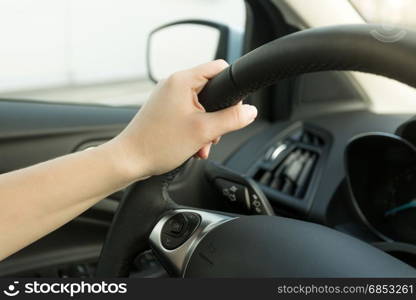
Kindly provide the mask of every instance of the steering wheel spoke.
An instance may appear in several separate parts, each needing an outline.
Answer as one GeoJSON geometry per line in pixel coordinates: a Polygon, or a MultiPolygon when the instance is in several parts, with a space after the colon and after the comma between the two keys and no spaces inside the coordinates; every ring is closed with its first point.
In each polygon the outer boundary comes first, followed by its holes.
{"type": "Polygon", "coordinates": [[[237,217],[212,212],[192,209],[176,209],[168,212],[161,218],[152,231],[150,237],[150,244],[157,257],[170,273],[174,276],[183,277],[185,273],[188,263],[195,249],[204,236],[218,226],[237,217]]]}
{"type": "Polygon", "coordinates": [[[129,275],[130,267],[135,257],[140,253],[148,249],[148,238],[153,228],[163,214],[179,207],[171,200],[167,191],[170,183],[174,178],[175,174],[166,175],[155,176],[143,181],[137,182],[129,187],[120,204],[115,215],[102,250],[97,268],[96,275],[102,277],[125,277],[129,275]]]}

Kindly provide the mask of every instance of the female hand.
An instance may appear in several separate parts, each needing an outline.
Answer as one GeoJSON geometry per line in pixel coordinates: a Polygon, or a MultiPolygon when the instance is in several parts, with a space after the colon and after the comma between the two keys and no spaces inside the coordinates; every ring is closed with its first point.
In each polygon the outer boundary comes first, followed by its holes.
{"type": "Polygon", "coordinates": [[[194,155],[204,159],[208,157],[211,144],[218,142],[219,137],[231,131],[240,129],[253,122],[257,115],[255,106],[239,104],[217,112],[206,113],[203,107],[199,104],[197,95],[209,80],[228,66],[224,60],[218,60],[187,70],[178,72],[158,84],[147,102],[123,132],[111,142],[116,146],[129,175],[136,179],[165,173],[177,167],[194,155]]]}

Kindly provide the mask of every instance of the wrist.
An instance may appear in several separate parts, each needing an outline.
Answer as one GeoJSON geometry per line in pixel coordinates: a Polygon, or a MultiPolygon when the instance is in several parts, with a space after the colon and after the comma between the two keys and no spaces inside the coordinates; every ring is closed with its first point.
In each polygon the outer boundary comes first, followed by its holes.
{"type": "Polygon", "coordinates": [[[100,146],[99,146],[104,154],[105,158],[114,170],[119,179],[128,184],[146,178],[150,176],[150,172],[148,172],[145,164],[146,160],[141,157],[137,151],[132,151],[128,144],[119,136],[115,138],[100,146]]]}

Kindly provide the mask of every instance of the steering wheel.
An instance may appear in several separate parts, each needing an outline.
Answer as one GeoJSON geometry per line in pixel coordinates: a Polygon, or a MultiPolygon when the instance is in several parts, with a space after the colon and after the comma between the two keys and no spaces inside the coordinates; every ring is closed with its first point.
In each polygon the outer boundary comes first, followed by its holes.
{"type": "MultiPolygon", "coordinates": [[[[379,250],[354,238],[320,225],[271,215],[267,202],[263,198],[261,215],[253,216],[230,215],[226,213],[178,206],[171,198],[168,191],[170,183],[177,179],[181,172],[181,167],[173,172],[136,183],[129,188],[115,215],[101,254],[97,270],[97,276],[110,277],[128,276],[132,262],[137,255],[151,246],[156,256],[172,276],[188,277],[391,277],[416,276],[416,270],[379,250]]],[[[348,25],[305,30],[268,43],[245,55],[210,81],[199,95],[199,100],[208,112],[219,110],[235,104],[249,94],[282,79],[305,73],[323,71],[361,71],[386,76],[416,87],[416,34],[410,32],[402,39],[394,43],[383,43],[372,36],[378,28],[373,25],[348,25]]],[[[259,197],[264,197],[253,182],[212,163],[204,162],[205,166],[191,176],[208,176],[209,180],[226,179],[241,184],[249,195],[247,201],[250,206],[250,195],[254,193],[259,197]]]]}

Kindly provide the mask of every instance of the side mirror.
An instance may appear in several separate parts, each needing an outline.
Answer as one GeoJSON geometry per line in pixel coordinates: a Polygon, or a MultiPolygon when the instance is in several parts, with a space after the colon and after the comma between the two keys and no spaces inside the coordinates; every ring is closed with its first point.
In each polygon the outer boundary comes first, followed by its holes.
{"type": "Polygon", "coordinates": [[[242,43],[242,35],[221,24],[209,21],[197,20],[185,20],[167,24],[157,28],[151,32],[148,38],[147,49],[147,68],[149,77],[152,81],[156,82],[167,77],[176,71],[184,69],[216,59],[224,59],[231,63],[241,55],[242,43]]]}

